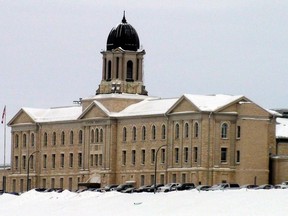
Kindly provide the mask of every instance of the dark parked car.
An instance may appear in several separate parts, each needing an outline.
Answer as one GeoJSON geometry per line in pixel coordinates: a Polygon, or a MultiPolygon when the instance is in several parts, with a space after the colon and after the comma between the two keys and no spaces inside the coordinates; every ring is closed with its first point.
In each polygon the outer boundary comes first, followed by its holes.
{"type": "Polygon", "coordinates": [[[156,184],[156,188],[154,185],[150,185],[152,186],[146,189],[147,192],[154,192],[154,189],[157,191],[159,187],[161,187],[165,185],[163,184],[156,184]]]}
{"type": "Polygon", "coordinates": [[[250,184],[245,184],[247,185],[243,185],[239,188],[244,189],[242,188],[250,189],[254,189],[258,187],[258,185],[250,184]]]}
{"type": "Polygon", "coordinates": [[[267,184],[262,184],[264,185],[259,185],[261,186],[254,188],[257,189],[272,189],[275,187],[273,185],[267,184]]]}
{"type": "Polygon", "coordinates": [[[130,187],[132,188],[127,188],[127,189],[120,191],[123,193],[133,193],[135,189],[134,187],[130,187]]]}
{"type": "Polygon", "coordinates": [[[182,184],[181,184],[175,187],[175,190],[180,190],[178,191],[186,190],[190,190],[195,188],[195,184],[193,183],[184,183],[182,184]]]}
{"type": "Polygon", "coordinates": [[[199,191],[208,191],[209,190],[211,186],[207,185],[200,185],[195,188],[199,191]]]}
{"type": "Polygon", "coordinates": [[[112,185],[107,185],[99,190],[102,191],[107,191],[105,192],[113,190],[115,188],[119,186],[116,184],[110,184],[112,185]]]}
{"type": "Polygon", "coordinates": [[[208,189],[212,191],[219,190],[235,189],[240,189],[240,188],[239,184],[231,183],[232,184],[228,183],[219,183],[221,184],[214,185],[208,189]]]}
{"type": "Polygon", "coordinates": [[[151,185],[144,185],[142,186],[141,186],[138,188],[133,191],[135,192],[139,192],[137,193],[143,192],[147,192],[148,190],[149,188],[150,190],[151,185]]]}
{"type": "Polygon", "coordinates": [[[121,192],[129,188],[133,188],[133,185],[131,184],[122,184],[118,185],[116,188],[112,189],[119,192],[121,192]]]}

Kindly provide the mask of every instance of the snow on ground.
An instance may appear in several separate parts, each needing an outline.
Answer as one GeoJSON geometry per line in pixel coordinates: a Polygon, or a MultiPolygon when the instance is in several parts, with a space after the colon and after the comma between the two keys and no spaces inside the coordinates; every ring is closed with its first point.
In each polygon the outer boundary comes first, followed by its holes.
{"type": "Polygon", "coordinates": [[[177,215],[186,216],[195,215],[199,216],[204,215],[227,215],[231,216],[236,215],[242,216],[253,215],[265,216],[266,215],[286,215],[288,211],[288,207],[287,203],[288,197],[288,189],[256,190],[252,190],[240,189],[242,190],[210,191],[204,191],[198,192],[197,190],[185,191],[177,191],[166,193],[139,193],[127,194],[116,192],[108,192],[104,193],[87,191],[80,193],[65,191],[61,193],[53,192],[37,192],[34,190],[24,193],[19,196],[8,194],[0,195],[0,216],[27,216],[25,215],[34,216],[63,216],[67,215],[72,216],[86,215],[101,216],[128,215],[146,216],[177,215]]]}

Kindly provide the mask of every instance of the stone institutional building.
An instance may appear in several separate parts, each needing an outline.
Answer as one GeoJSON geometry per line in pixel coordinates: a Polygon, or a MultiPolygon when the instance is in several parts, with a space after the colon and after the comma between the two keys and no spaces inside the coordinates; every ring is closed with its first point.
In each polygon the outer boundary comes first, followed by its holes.
{"type": "Polygon", "coordinates": [[[23,108],[12,118],[8,124],[12,129],[11,152],[11,170],[7,180],[7,191],[25,191],[28,179],[29,188],[39,187],[50,188],[62,188],[72,190],[76,190],[81,183],[99,183],[103,185],[115,183],[135,182],[136,186],[154,183],[154,167],[157,160],[157,182],[161,183],[176,182],[192,182],[196,184],[213,184],[223,182],[236,182],[240,184],[256,183],[260,184],[269,183],[269,159],[276,151],[275,126],[276,121],[274,114],[254,103],[245,96],[217,95],[199,95],[185,94],[178,98],[163,99],[158,97],[149,97],[143,82],[143,59],[146,51],[141,49],[138,35],[136,31],[126,20],[124,15],[122,22],[109,33],[106,50],[101,53],[103,57],[102,74],[102,79],[95,96],[81,99],[78,105],[66,107],[43,109],[23,108]]]}

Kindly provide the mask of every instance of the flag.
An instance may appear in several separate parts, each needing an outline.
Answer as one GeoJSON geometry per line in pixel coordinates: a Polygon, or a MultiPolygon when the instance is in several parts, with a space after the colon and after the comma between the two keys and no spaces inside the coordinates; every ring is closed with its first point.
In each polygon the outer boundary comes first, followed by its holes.
{"type": "Polygon", "coordinates": [[[2,112],[2,117],[1,124],[3,124],[5,116],[6,116],[6,106],[4,106],[3,113],[2,112]]]}

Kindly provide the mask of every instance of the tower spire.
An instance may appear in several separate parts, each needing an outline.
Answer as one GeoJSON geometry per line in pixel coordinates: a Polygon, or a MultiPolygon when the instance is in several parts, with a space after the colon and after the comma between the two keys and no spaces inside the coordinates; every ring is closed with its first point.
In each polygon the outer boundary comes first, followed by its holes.
{"type": "Polygon", "coordinates": [[[125,9],[123,13],[122,23],[127,23],[125,16],[125,9]]]}

